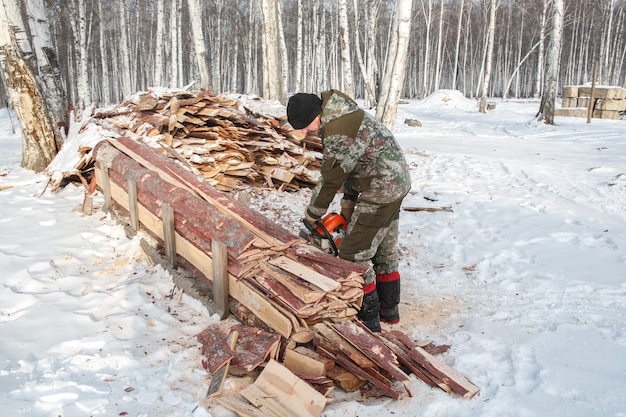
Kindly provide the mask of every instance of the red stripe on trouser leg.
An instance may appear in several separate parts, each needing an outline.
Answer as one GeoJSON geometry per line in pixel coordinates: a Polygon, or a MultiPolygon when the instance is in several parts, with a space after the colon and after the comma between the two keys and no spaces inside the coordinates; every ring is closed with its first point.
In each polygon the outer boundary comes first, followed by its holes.
{"type": "Polygon", "coordinates": [[[368,294],[372,292],[376,289],[376,283],[375,281],[371,283],[364,286],[363,285],[363,290],[364,294],[368,294]]]}
{"type": "Polygon", "coordinates": [[[380,283],[381,282],[390,282],[395,281],[400,279],[400,275],[398,271],[384,274],[380,274],[376,275],[376,281],[380,283]]]}

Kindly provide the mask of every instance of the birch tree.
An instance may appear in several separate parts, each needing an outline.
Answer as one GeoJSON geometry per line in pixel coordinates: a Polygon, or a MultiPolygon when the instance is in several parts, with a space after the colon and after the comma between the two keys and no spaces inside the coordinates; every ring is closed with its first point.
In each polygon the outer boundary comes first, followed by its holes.
{"type": "Polygon", "coordinates": [[[392,40],[388,50],[387,62],[383,79],[381,86],[381,92],[376,110],[376,118],[382,122],[388,129],[393,130],[396,118],[398,103],[404,80],[408,45],[410,32],[411,20],[412,0],[398,0],[394,19],[392,40]]]}
{"type": "Polygon", "coordinates": [[[496,0],[490,0],[490,14],[489,21],[488,38],[486,48],[486,58],[485,69],[483,78],[482,91],[479,111],[482,113],[486,113],[487,96],[488,94],[491,75],[493,56],[495,30],[496,8],[496,0]]]}
{"type": "Polygon", "coordinates": [[[200,79],[200,86],[207,89],[211,87],[210,76],[208,64],[208,59],[204,36],[202,25],[202,21],[201,10],[198,3],[198,0],[188,0],[188,6],[192,29],[195,53],[200,79]]]}
{"type": "Polygon", "coordinates": [[[164,78],[164,59],[163,55],[164,45],[164,24],[165,20],[164,9],[164,0],[158,0],[157,3],[156,30],[155,39],[155,53],[154,76],[154,83],[157,85],[162,85],[164,78]]]}
{"type": "Polygon", "coordinates": [[[457,85],[457,79],[458,67],[460,48],[460,44],[462,29],[463,14],[465,2],[465,0],[461,0],[459,12],[457,31],[456,41],[455,48],[455,55],[453,61],[454,65],[452,73],[452,89],[456,91],[457,85]]]}
{"type": "Polygon", "coordinates": [[[351,52],[348,19],[347,4],[347,0],[339,0],[339,9],[340,39],[341,61],[342,65],[341,66],[343,78],[343,91],[352,98],[355,94],[352,72],[351,58],[351,52]]]}
{"type": "Polygon", "coordinates": [[[546,58],[547,66],[545,73],[544,90],[538,115],[538,120],[544,120],[546,124],[554,125],[554,118],[555,102],[557,93],[558,81],[560,51],[561,47],[561,40],[563,21],[563,11],[564,9],[563,0],[552,0],[552,26],[549,44],[546,58]]]}
{"type": "Polygon", "coordinates": [[[263,98],[277,100],[284,103],[286,98],[283,88],[282,66],[280,62],[280,37],[278,25],[281,25],[278,8],[278,0],[259,0],[263,17],[262,34],[262,39],[263,59],[262,66],[263,88],[263,98]]]}
{"type": "MultiPolygon", "coordinates": [[[[22,18],[26,13],[26,4],[19,0],[3,0],[0,4],[0,51],[2,55],[6,85],[10,97],[10,101],[16,113],[21,126],[23,143],[22,150],[22,167],[39,172],[43,171],[52,160],[59,150],[62,139],[49,114],[44,97],[46,93],[38,82],[36,56],[33,52],[33,42],[27,34],[26,25],[22,18]]],[[[51,48],[51,44],[45,45],[40,38],[38,48],[51,48]]],[[[41,20],[30,24],[48,24],[41,20]]],[[[46,33],[43,29],[36,33],[46,33]]]]}

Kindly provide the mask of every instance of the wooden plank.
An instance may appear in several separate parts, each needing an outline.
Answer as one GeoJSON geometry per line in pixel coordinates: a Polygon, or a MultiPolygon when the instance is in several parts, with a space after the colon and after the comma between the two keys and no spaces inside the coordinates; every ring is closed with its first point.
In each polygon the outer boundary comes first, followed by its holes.
{"type": "Polygon", "coordinates": [[[139,223],[137,201],[137,184],[135,178],[128,178],[128,191],[129,207],[130,223],[131,229],[135,234],[139,229],[139,223]]]}
{"type": "Polygon", "coordinates": [[[286,368],[275,360],[270,360],[267,365],[253,384],[267,394],[276,398],[278,402],[297,416],[302,417],[319,417],[323,411],[326,404],[326,398],[321,394],[286,368]]]}
{"type": "Polygon", "coordinates": [[[212,239],[212,251],[211,255],[213,263],[212,269],[213,275],[213,297],[220,311],[219,310],[220,319],[225,319],[229,314],[229,276],[227,268],[227,245],[216,239],[212,239]]]}
{"type": "Polygon", "coordinates": [[[232,396],[216,398],[216,402],[228,409],[232,411],[241,417],[268,417],[268,414],[260,410],[248,402],[244,397],[238,394],[232,396]]]}
{"type": "Polygon", "coordinates": [[[277,397],[268,394],[254,384],[251,384],[240,391],[240,394],[256,407],[263,412],[266,417],[299,417],[299,414],[293,412],[283,405],[280,402],[277,397]]]}
{"type": "Polygon", "coordinates": [[[471,398],[481,390],[472,383],[464,376],[425,350],[421,347],[414,345],[406,335],[398,331],[391,331],[390,333],[397,337],[402,343],[410,349],[409,353],[412,359],[429,372],[446,384],[455,392],[466,398],[471,398]]]}
{"type": "Polygon", "coordinates": [[[167,204],[162,204],[162,220],[163,232],[165,247],[165,252],[166,258],[175,270],[177,267],[177,261],[176,242],[175,235],[174,212],[173,208],[167,204]]]}
{"type": "Polygon", "coordinates": [[[331,353],[341,353],[357,364],[361,368],[375,368],[376,364],[370,359],[340,336],[337,331],[325,322],[315,324],[313,327],[317,332],[313,342],[316,346],[321,343],[325,349],[331,349],[331,353]],[[323,343],[320,337],[330,343],[329,344],[323,343]]]}
{"type": "Polygon", "coordinates": [[[111,190],[111,184],[109,178],[108,167],[104,167],[100,169],[100,186],[103,192],[104,198],[104,204],[102,210],[108,212],[111,208],[112,201],[111,190]]]}
{"type": "Polygon", "coordinates": [[[288,369],[296,374],[301,374],[322,377],[326,376],[326,369],[324,363],[309,356],[303,354],[295,350],[289,349],[285,350],[283,362],[288,369]]]}
{"type": "Polygon", "coordinates": [[[325,276],[312,269],[305,266],[285,256],[282,256],[269,261],[273,265],[277,266],[293,274],[327,292],[334,291],[341,287],[340,283],[325,276]]]}
{"type": "Polygon", "coordinates": [[[298,282],[297,278],[293,277],[287,272],[284,269],[263,263],[260,263],[260,268],[283,285],[295,296],[306,303],[315,303],[320,301],[325,296],[325,292],[321,290],[315,285],[311,284],[307,281],[303,283],[298,282]]]}
{"type": "Polygon", "coordinates": [[[390,348],[373,334],[363,325],[359,326],[358,321],[349,321],[346,320],[333,324],[333,327],[347,340],[381,368],[385,370],[393,379],[404,382],[410,381],[410,377],[398,368],[397,358],[390,348]]]}
{"type": "MultiPolygon", "coordinates": [[[[297,322],[295,317],[291,319],[285,315],[285,311],[280,311],[268,300],[263,296],[252,290],[243,282],[230,275],[229,280],[229,292],[231,296],[249,309],[264,322],[282,336],[289,338],[294,330],[293,322],[297,322]]],[[[202,273],[204,277],[212,281],[212,258],[176,233],[176,245],[178,253],[202,273]]],[[[163,240],[164,238],[161,220],[140,203],[138,209],[140,222],[153,234],[163,240]]],[[[114,200],[124,209],[128,210],[128,197],[124,190],[117,184],[111,182],[111,193],[114,200]]],[[[96,169],[97,176],[100,170],[96,169]]]]}

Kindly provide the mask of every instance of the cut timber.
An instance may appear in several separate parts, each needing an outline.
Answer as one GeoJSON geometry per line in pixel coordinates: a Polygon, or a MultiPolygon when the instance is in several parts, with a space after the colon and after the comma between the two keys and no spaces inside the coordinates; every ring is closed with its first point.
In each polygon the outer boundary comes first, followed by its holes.
{"type": "Polygon", "coordinates": [[[235,395],[226,397],[216,398],[216,400],[219,404],[232,411],[241,417],[268,417],[268,414],[266,412],[262,411],[254,406],[249,402],[240,394],[235,395]]]}
{"type": "MultiPolygon", "coordinates": [[[[316,347],[321,347],[332,354],[343,354],[361,368],[375,368],[376,364],[365,355],[349,343],[334,330],[329,324],[322,322],[313,326],[317,333],[313,341],[316,347]]],[[[330,359],[334,359],[331,355],[330,359]]]]}
{"type": "Polygon", "coordinates": [[[345,320],[338,323],[334,323],[333,326],[337,331],[343,337],[365,354],[381,368],[387,372],[393,379],[404,382],[408,382],[410,378],[398,368],[397,358],[390,348],[386,345],[376,336],[358,321],[349,321],[345,320]]]}
{"type": "Polygon", "coordinates": [[[354,374],[348,371],[344,368],[340,366],[335,366],[327,371],[326,375],[330,378],[334,380],[337,385],[343,390],[347,392],[352,392],[356,391],[365,385],[366,381],[360,378],[354,374]]]}
{"type": "Polygon", "coordinates": [[[446,384],[456,393],[466,398],[470,398],[479,392],[479,388],[474,385],[461,374],[437,358],[432,355],[422,348],[413,344],[406,335],[398,331],[391,331],[390,334],[394,336],[408,348],[412,359],[429,372],[437,377],[446,384]]]}
{"type": "MultiPolygon", "coordinates": [[[[290,336],[294,329],[292,320],[279,310],[268,300],[257,292],[247,287],[245,283],[232,276],[229,276],[229,292],[231,296],[249,309],[264,322],[278,333],[286,337],[290,336]]],[[[198,247],[193,244],[198,239],[190,240],[186,239],[177,232],[176,237],[176,245],[178,253],[195,267],[208,279],[212,280],[212,260],[206,248],[198,247]]],[[[160,219],[142,204],[138,204],[140,222],[155,236],[163,240],[163,230],[160,219]]],[[[125,190],[113,182],[109,182],[110,189],[116,202],[128,211],[128,198],[125,190]]]]}
{"type": "Polygon", "coordinates": [[[286,271],[290,272],[308,282],[327,292],[336,290],[342,285],[339,283],[331,279],[284,256],[271,260],[270,263],[281,268],[286,271]]]}
{"type": "Polygon", "coordinates": [[[325,363],[314,358],[308,355],[306,355],[297,350],[287,349],[285,352],[283,362],[286,367],[294,373],[320,377],[326,376],[326,367],[325,363]]]}
{"type": "Polygon", "coordinates": [[[222,333],[219,325],[211,325],[201,332],[197,337],[202,345],[202,354],[206,356],[207,369],[211,375],[214,375],[217,371],[234,357],[234,352],[225,338],[222,333]]]}
{"type": "Polygon", "coordinates": [[[299,417],[316,417],[320,416],[326,404],[326,398],[282,365],[276,361],[271,360],[253,384],[269,396],[276,398],[278,402],[299,417]]]}
{"type": "Polygon", "coordinates": [[[554,115],[556,116],[569,117],[583,117],[583,118],[587,116],[587,109],[585,108],[555,108],[554,111],[554,115]]]}
{"type": "Polygon", "coordinates": [[[239,392],[245,398],[259,410],[263,411],[263,415],[267,417],[299,417],[299,414],[293,412],[284,406],[279,402],[278,398],[267,394],[254,384],[251,384],[239,392]]]}

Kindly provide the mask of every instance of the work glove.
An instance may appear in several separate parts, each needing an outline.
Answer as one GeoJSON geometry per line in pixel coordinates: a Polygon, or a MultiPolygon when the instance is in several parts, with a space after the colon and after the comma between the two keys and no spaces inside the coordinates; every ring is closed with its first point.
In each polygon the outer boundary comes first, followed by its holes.
{"type": "Polygon", "coordinates": [[[341,199],[341,209],[340,214],[344,217],[348,224],[349,222],[350,224],[351,219],[355,206],[356,202],[353,200],[345,199],[341,199]]]}
{"type": "Polygon", "coordinates": [[[310,212],[307,207],[304,213],[304,217],[302,220],[306,228],[312,233],[314,233],[315,228],[321,217],[314,214],[310,212]]]}

